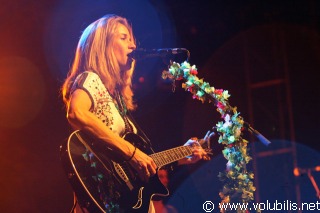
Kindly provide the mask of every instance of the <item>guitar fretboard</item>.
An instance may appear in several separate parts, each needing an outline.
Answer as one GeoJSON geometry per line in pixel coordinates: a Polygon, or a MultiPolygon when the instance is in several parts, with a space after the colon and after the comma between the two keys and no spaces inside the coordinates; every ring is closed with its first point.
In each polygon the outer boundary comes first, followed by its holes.
{"type": "Polygon", "coordinates": [[[150,155],[150,156],[154,161],[158,167],[161,167],[168,164],[179,160],[192,154],[192,149],[188,146],[182,146],[178,147],[167,150],[153,154],[150,155]]]}

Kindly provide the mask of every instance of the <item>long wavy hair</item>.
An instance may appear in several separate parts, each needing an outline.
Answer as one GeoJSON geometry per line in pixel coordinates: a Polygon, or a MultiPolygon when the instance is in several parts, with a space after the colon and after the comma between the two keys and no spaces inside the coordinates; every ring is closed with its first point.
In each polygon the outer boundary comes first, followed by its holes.
{"type": "Polygon", "coordinates": [[[128,110],[134,110],[136,106],[133,101],[132,81],[132,77],[135,65],[135,60],[133,63],[131,69],[125,72],[121,72],[113,50],[113,45],[114,37],[117,27],[121,24],[127,27],[127,28],[134,43],[135,41],[133,35],[132,28],[127,19],[113,14],[109,14],[102,17],[89,25],[83,32],[80,38],[77,46],[73,63],[62,86],[61,91],[64,102],[67,106],[70,98],[70,90],[75,79],[79,74],[85,71],[92,71],[98,74],[109,92],[118,89],[123,98],[128,110]]]}

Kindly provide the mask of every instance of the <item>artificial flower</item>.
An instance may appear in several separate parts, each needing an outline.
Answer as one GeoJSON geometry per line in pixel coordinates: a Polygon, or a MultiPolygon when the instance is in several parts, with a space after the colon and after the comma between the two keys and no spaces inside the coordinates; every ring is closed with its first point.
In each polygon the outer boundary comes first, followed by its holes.
{"type": "MultiPolygon", "coordinates": [[[[198,72],[195,65],[191,65],[186,61],[180,64],[173,61],[168,70],[163,72],[162,76],[164,79],[168,78],[174,81],[177,80],[185,80],[182,84],[182,88],[191,93],[194,99],[198,99],[204,103],[206,101],[213,102],[224,121],[218,121],[215,127],[219,135],[218,142],[226,146],[222,149],[223,156],[227,159],[226,170],[225,172],[219,172],[218,178],[225,183],[219,194],[222,200],[221,203],[237,202],[238,203],[248,203],[254,199],[253,195],[255,188],[252,181],[254,177],[253,173],[247,171],[246,165],[251,159],[247,152],[247,141],[241,137],[242,135],[244,121],[237,110],[237,107],[231,107],[228,102],[229,97],[231,96],[227,90],[217,89],[204,80],[197,77],[198,72]]],[[[249,211],[243,210],[238,209],[236,213],[245,213],[249,211]]],[[[221,210],[221,212],[229,212],[231,209],[221,210]]]]}

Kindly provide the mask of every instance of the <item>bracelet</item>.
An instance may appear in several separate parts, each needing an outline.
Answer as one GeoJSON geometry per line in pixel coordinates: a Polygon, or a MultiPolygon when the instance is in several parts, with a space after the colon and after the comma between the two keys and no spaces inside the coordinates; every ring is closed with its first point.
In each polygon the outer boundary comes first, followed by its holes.
{"type": "Polygon", "coordinates": [[[136,146],[135,148],[132,155],[128,160],[124,160],[125,162],[129,162],[134,156],[136,152],[136,146]]]}

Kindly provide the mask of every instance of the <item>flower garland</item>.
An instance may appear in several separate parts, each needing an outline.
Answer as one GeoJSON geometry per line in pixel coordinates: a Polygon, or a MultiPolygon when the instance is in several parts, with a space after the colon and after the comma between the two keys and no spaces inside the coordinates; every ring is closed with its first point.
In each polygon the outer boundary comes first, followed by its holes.
{"type": "MultiPolygon", "coordinates": [[[[226,171],[219,173],[219,179],[225,183],[219,194],[222,200],[220,206],[228,207],[228,203],[241,203],[246,204],[253,200],[255,188],[252,181],[254,177],[252,172],[247,171],[246,166],[251,159],[247,152],[247,145],[248,141],[242,138],[243,125],[244,123],[243,118],[239,114],[236,107],[231,107],[228,102],[228,98],[230,97],[228,90],[216,89],[208,83],[197,77],[198,72],[195,65],[192,66],[186,61],[180,64],[173,61],[168,71],[163,71],[162,76],[163,79],[172,79],[174,84],[175,80],[182,80],[186,81],[181,85],[185,90],[191,92],[194,99],[198,99],[203,103],[206,101],[213,102],[221,116],[223,120],[217,123],[215,128],[219,134],[218,143],[225,145],[222,153],[227,160],[226,171]]],[[[221,208],[221,212],[229,212],[231,208],[221,208]]],[[[237,213],[244,213],[248,210],[238,209],[237,213]]]]}

